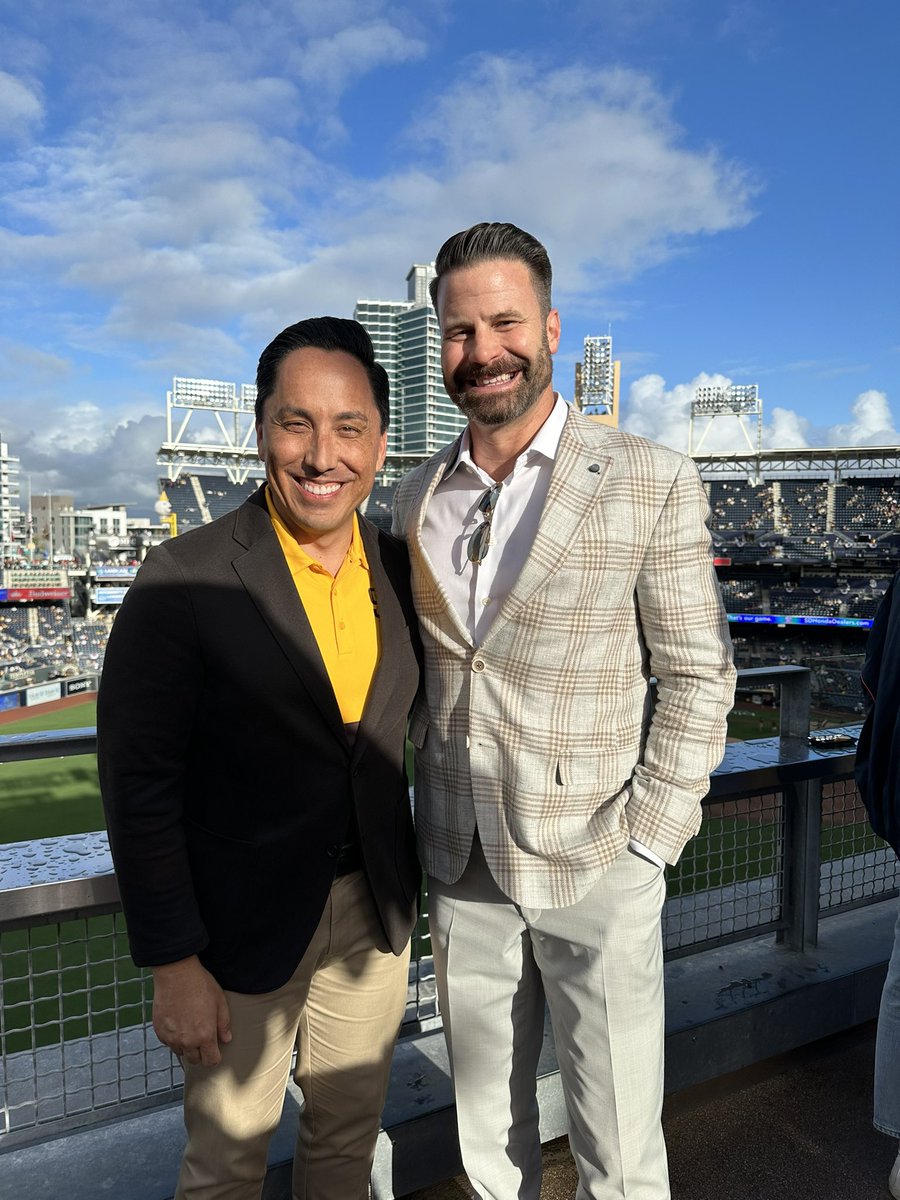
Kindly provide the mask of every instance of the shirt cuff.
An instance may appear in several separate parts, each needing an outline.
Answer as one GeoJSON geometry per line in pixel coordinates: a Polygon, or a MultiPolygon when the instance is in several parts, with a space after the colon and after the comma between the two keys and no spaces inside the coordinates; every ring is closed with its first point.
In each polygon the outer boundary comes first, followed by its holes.
{"type": "Polygon", "coordinates": [[[630,851],[662,869],[666,866],[665,861],[654,852],[640,842],[633,838],[630,838],[628,847],[630,851]]]}

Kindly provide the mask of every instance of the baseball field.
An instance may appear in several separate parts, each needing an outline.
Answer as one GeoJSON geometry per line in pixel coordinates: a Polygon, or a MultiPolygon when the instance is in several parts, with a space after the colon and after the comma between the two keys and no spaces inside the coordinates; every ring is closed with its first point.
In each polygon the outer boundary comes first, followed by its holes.
{"type": "MultiPolygon", "coordinates": [[[[104,827],[94,754],[66,758],[47,759],[30,762],[0,763],[0,844],[102,829],[104,827]]],[[[96,724],[96,697],[91,695],[41,706],[26,717],[19,715],[22,710],[3,713],[0,722],[0,736],[40,731],[92,727],[96,724]]]]}

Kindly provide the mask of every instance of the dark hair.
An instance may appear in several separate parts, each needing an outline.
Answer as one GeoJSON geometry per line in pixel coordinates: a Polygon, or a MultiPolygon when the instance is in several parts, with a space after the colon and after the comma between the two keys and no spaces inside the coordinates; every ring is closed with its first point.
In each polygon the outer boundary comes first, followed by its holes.
{"type": "Polygon", "coordinates": [[[279,365],[291,352],[305,348],[315,348],[327,351],[340,351],[355,357],[367,371],[374,402],[378,410],[382,433],[386,432],[389,421],[389,381],[386,371],[375,359],[374,349],[368,331],[357,321],[329,316],[306,319],[286,328],[263,350],[258,363],[256,381],[257,390],[255,414],[257,424],[261,422],[265,401],[275,390],[279,365]]]}
{"type": "Polygon", "coordinates": [[[546,249],[536,238],[511,223],[490,223],[484,222],[451,236],[440,248],[435,261],[435,276],[429,285],[433,304],[437,309],[437,293],[441,278],[452,271],[496,259],[518,261],[524,264],[530,271],[543,316],[550,312],[551,304],[552,269],[546,249]]]}

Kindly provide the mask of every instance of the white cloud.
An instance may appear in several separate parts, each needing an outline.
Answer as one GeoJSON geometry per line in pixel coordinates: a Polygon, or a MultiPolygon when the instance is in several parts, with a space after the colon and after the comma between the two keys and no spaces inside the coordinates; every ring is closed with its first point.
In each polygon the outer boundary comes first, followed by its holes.
{"type": "Polygon", "coordinates": [[[173,64],[148,55],[138,78],[124,80],[108,114],[75,124],[60,145],[37,147],[19,162],[17,188],[2,198],[12,218],[0,236],[0,258],[10,269],[79,289],[109,307],[103,332],[112,347],[128,336],[163,348],[173,325],[227,326],[248,314],[266,313],[266,333],[308,312],[349,311],[356,296],[392,288],[412,258],[431,258],[444,236],[474,219],[503,216],[539,231],[549,244],[562,294],[573,294],[634,273],[679,251],[686,239],[738,227],[751,219],[754,186],[744,169],[709,150],[689,150],[664,98],[648,78],[635,72],[574,67],[551,72],[525,60],[483,56],[473,60],[464,84],[451,84],[409,134],[416,165],[370,181],[332,165],[295,136],[312,104],[336,114],[340,92],[365,71],[422,54],[425,45],[384,20],[334,32],[306,46],[290,79],[286,55],[267,63],[268,74],[250,75],[217,44],[206,47],[182,46],[173,64]],[[184,78],[203,78],[203,87],[184,86],[184,78]]]}
{"type": "Polygon", "coordinates": [[[719,25],[718,36],[722,39],[736,41],[751,62],[757,62],[767,54],[775,45],[777,37],[777,18],[771,10],[771,5],[764,8],[751,0],[739,0],[728,5],[719,25]]]}
{"type": "Polygon", "coordinates": [[[54,456],[62,452],[69,452],[76,455],[83,455],[92,453],[109,438],[109,416],[97,405],[85,400],[62,406],[51,413],[46,414],[47,418],[31,436],[28,443],[29,450],[37,454],[54,456]]]}
{"type": "Polygon", "coordinates": [[[32,132],[34,128],[40,125],[44,116],[44,106],[39,92],[15,76],[0,70],[0,138],[18,139],[32,132]]]}
{"type": "MultiPolygon", "coordinates": [[[[697,387],[727,387],[732,381],[723,375],[700,373],[689,383],[676,385],[668,390],[664,378],[658,374],[648,374],[633,382],[630,387],[621,423],[623,428],[662,443],[682,452],[688,451],[691,404],[697,387]]],[[[710,423],[697,421],[694,431],[694,451],[702,443],[702,449],[710,451],[748,449],[747,441],[736,418],[716,418],[710,423]]]]}
{"type": "MultiPolygon", "coordinates": [[[[672,116],[670,104],[645,74],[622,68],[599,69],[577,66],[553,71],[520,59],[484,56],[473,63],[464,80],[436,100],[433,113],[418,125],[418,136],[440,156],[432,177],[442,185],[441,207],[455,214],[457,227],[472,219],[505,215],[524,226],[539,229],[550,247],[556,273],[565,291],[595,290],[611,277],[628,276],[675,253],[686,238],[737,228],[750,221],[756,185],[743,166],[723,160],[714,150],[691,150],[672,116]]],[[[411,181],[400,179],[394,190],[411,181]]]]}
{"type": "Polygon", "coordinates": [[[36,389],[51,384],[56,384],[72,374],[74,368],[71,360],[27,344],[14,342],[5,338],[0,338],[0,384],[10,382],[17,386],[23,399],[36,389]]]}
{"type": "Polygon", "coordinates": [[[892,445],[900,440],[889,405],[887,396],[884,392],[872,389],[861,393],[851,405],[852,421],[834,426],[829,431],[829,445],[861,446],[892,445]]]}
{"type": "Polygon", "coordinates": [[[709,150],[691,151],[671,118],[669,103],[645,76],[629,71],[574,68],[552,72],[521,59],[479,56],[464,73],[466,80],[437,95],[429,112],[412,125],[405,148],[414,165],[372,181],[332,176],[328,206],[316,223],[320,240],[282,272],[261,275],[245,289],[245,311],[265,316],[267,330],[294,318],[314,299],[320,310],[348,312],[355,297],[397,294],[397,276],[412,261],[428,260],[449,233],[479,219],[508,219],[539,233],[551,252],[558,294],[570,312],[580,296],[680,252],[688,239],[739,227],[751,219],[756,185],[744,169],[709,150]]]}
{"type": "Polygon", "coordinates": [[[771,422],[767,428],[765,440],[767,447],[784,449],[801,448],[809,446],[810,421],[794,411],[775,406],[771,414],[771,422]]]}
{"type": "MultiPolygon", "coordinates": [[[[851,421],[816,428],[810,420],[793,410],[777,406],[764,415],[762,441],[764,449],[782,449],[818,447],[896,445],[900,440],[886,393],[875,390],[869,390],[858,395],[850,406],[851,421]]],[[[691,404],[696,389],[701,386],[727,387],[733,382],[728,376],[701,373],[689,383],[667,388],[664,378],[657,374],[648,374],[634,381],[630,386],[621,422],[623,428],[684,452],[688,449],[691,404]]],[[[716,417],[711,423],[698,418],[693,433],[693,451],[728,452],[745,452],[756,444],[755,418],[744,417],[746,435],[742,432],[738,418],[716,417]]]]}
{"type": "Polygon", "coordinates": [[[427,53],[427,44],[423,39],[409,36],[390,21],[382,19],[355,23],[323,37],[313,38],[294,55],[298,80],[306,86],[303,119],[308,123],[325,114],[328,132],[333,135],[343,133],[343,127],[335,114],[335,103],[351,81],[374,69],[394,65],[422,58],[427,53]]]}
{"type": "Polygon", "coordinates": [[[149,515],[158,493],[153,463],[164,435],[164,417],[148,416],[116,423],[90,410],[91,406],[83,404],[49,414],[41,430],[17,439],[14,450],[20,459],[22,506],[25,506],[26,478],[30,478],[31,491],[36,494],[51,490],[74,493],[76,505],[96,503],[132,503],[141,505],[141,515],[149,515]],[[67,431],[73,439],[70,446],[66,440],[67,431]]]}
{"type": "MultiPolygon", "coordinates": [[[[634,71],[577,65],[554,71],[537,58],[476,54],[449,79],[435,73],[429,100],[416,91],[411,128],[365,173],[368,147],[333,149],[345,96],[368,73],[421,60],[441,16],[429,27],[421,10],[359,0],[338,0],[325,8],[280,0],[178,11],[91,0],[83,27],[72,22],[74,68],[64,99],[54,90],[46,118],[55,140],[21,147],[8,161],[8,187],[0,189],[0,305],[23,322],[31,311],[41,314],[40,345],[54,347],[61,365],[87,351],[107,378],[142,371],[246,380],[260,348],[284,325],[317,311],[348,315],[357,296],[396,295],[409,262],[430,259],[447,234],[477,219],[511,219],[539,233],[551,251],[560,295],[570,309],[585,295],[681,252],[692,239],[740,227],[752,219],[756,184],[744,168],[706,147],[693,149],[652,78],[634,71]]],[[[15,407],[26,370],[0,348],[0,418],[5,438],[22,433],[15,452],[49,480],[69,475],[94,494],[119,476],[112,456],[121,448],[129,460],[158,418],[128,425],[118,394],[116,416],[108,415],[105,387],[54,388],[51,361],[27,367],[37,383],[32,397],[46,415],[40,433],[29,433],[15,407]]],[[[38,122],[39,92],[18,99],[22,121],[38,122]]],[[[49,85],[55,61],[51,53],[28,68],[49,85]]],[[[153,480],[154,445],[134,476],[153,480]]],[[[146,407],[162,412],[164,388],[146,407]]]]}

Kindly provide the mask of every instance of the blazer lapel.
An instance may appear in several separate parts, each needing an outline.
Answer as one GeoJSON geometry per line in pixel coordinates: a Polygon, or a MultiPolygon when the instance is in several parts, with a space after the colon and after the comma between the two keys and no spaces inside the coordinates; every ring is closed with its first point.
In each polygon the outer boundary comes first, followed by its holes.
{"type": "Polygon", "coordinates": [[[406,637],[407,621],[394,587],[383,565],[379,549],[377,530],[367,521],[360,516],[360,529],[376,597],[380,638],[380,655],[361,719],[354,748],[354,758],[358,757],[367,742],[371,742],[382,714],[390,708],[397,681],[404,664],[396,662],[396,652],[401,646],[401,639],[406,637]]]}
{"type": "Polygon", "coordinates": [[[233,560],[233,567],[264,621],[279,644],[311,700],[321,712],[343,746],[348,746],[341,713],[316,640],[265,506],[264,490],[260,489],[237,513],[234,536],[244,549],[233,560]]]}
{"type": "MultiPolygon", "coordinates": [[[[570,413],[562,432],[548,492],[533,545],[518,577],[484,639],[486,644],[504,623],[516,615],[545,581],[558,570],[573,542],[596,504],[613,460],[603,445],[590,445],[583,438],[570,413]]],[[[600,432],[604,427],[594,426],[590,433],[600,432]]]]}

